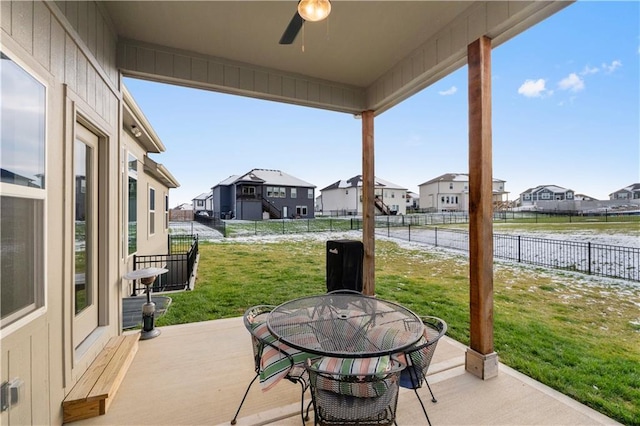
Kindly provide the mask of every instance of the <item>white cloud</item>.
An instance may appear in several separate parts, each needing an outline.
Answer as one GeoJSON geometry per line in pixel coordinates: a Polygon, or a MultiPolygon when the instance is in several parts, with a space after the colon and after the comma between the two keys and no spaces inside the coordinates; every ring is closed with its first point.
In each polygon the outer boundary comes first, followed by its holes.
{"type": "Polygon", "coordinates": [[[447,96],[455,94],[457,92],[457,88],[456,86],[452,86],[452,87],[448,89],[443,91],[439,91],[438,93],[443,96],[447,96]]]}
{"type": "Polygon", "coordinates": [[[611,73],[615,71],[618,68],[622,66],[622,62],[618,60],[614,60],[608,65],[605,63],[602,64],[602,67],[606,72],[611,73]]]}
{"type": "Polygon", "coordinates": [[[580,71],[580,75],[586,75],[598,73],[600,71],[599,68],[595,67],[591,67],[588,65],[587,64],[581,73],[580,71]]]}
{"type": "Polygon", "coordinates": [[[560,81],[558,85],[561,90],[570,90],[574,92],[578,92],[584,89],[585,85],[583,80],[575,73],[571,73],[571,74],[560,81]]]}
{"type": "Polygon", "coordinates": [[[536,80],[527,80],[522,84],[518,90],[518,93],[526,97],[542,97],[547,94],[552,94],[553,92],[546,89],[545,87],[546,81],[543,79],[536,80]]]}

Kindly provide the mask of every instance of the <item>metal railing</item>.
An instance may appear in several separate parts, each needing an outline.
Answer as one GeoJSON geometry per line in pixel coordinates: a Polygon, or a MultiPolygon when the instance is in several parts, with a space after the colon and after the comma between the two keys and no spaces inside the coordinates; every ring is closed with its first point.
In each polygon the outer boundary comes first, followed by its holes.
{"type": "MultiPolygon", "coordinates": [[[[169,235],[169,254],[147,255],[134,255],[133,266],[134,270],[151,267],[164,268],[169,271],[158,276],[150,288],[150,291],[154,293],[189,289],[190,278],[193,273],[194,265],[199,251],[197,235],[169,235]],[[187,241],[191,242],[187,245],[187,241]]],[[[145,291],[146,287],[140,284],[138,279],[132,282],[132,288],[131,295],[135,296],[145,291]]]]}
{"type": "MultiPolygon", "coordinates": [[[[557,269],[574,271],[594,275],[640,282],[640,248],[616,246],[586,242],[579,242],[513,235],[499,234],[493,234],[494,257],[534,265],[557,269]]],[[[376,233],[384,233],[389,237],[396,238],[469,252],[469,232],[465,230],[447,229],[440,229],[436,227],[414,226],[397,226],[377,227],[376,233]]]]}

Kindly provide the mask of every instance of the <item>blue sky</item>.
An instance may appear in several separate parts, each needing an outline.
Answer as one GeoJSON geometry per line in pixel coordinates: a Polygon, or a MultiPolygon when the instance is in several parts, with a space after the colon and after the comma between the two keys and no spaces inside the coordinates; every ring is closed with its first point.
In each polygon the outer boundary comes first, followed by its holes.
{"type": "MultiPolygon", "coordinates": [[[[608,194],[640,180],[640,2],[581,1],[564,9],[533,28],[494,49],[492,54],[493,136],[493,177],[504,180],[511,200],[527,189],[539,185],[554,184],[600,199],[608,199],[608,194]]],[[[125,78],[126,85],[167,148],[166,152],[153,158],[168,168],[182,186],[170,192],[170,206],[187,202],[233,174],[243,174],[254,168],[278,169],[316,185],[318,191],[336,181],[361,174],[361,122],[351,115],[125,78]]],[[[468,173],[467,67],[464,67],[375,118],[375,175],[418,192],[418,185],[444,173],[468,173]]]]}

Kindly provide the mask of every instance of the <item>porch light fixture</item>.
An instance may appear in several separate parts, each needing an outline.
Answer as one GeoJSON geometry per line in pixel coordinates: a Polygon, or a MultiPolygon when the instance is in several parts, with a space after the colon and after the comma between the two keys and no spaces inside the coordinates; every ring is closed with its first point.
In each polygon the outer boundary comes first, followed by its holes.
{"type": "Polygon", "coordinates": [[[150,293],[151,291],[151,286],[158,275],[168,272],[168,269],[153,267],[141,269],[132,271],[124,275],[123,278],[129,280],[140,280],[140,283],[146,287],[146,302],[142,306],[142,322],[143,326],[141,332],[140,340],[146,340],[159,336],[161,331],[154,326],[155,303],[151,301],[150,293]]]}
{"type": "Polygon", "coordinates": [[[135,125],[132,125],[131,127],[131,131],[134,137],[139,138],[142,134],[141,130],[135,125]]]}
{"type": "Polygon", "coordinates": [[[298,4],[297,9],[299,14],[305,21],[316,22],[323,20],[328,17],[331,11],[331,4],[329,0],[301,0],[298,4]]]}

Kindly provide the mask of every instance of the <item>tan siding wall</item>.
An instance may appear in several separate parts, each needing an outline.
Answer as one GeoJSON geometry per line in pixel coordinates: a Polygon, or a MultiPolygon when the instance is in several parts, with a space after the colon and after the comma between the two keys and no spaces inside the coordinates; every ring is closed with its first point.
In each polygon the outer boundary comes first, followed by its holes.
{"type": "Polygon", "coordinates": [[[242,64],[238,64],[212,57],[126,40],[121,42],[118,48],[118,63],[126,73],[159,81],[174,82],[191,87],[214,90],[241,95],[251,94],[260,98],[282,101],[361,113],[364,107],[364,92],[360,88],[344,85],[332,85],[320,80],[316,81],[289,74],[269,72],[242,64]]]}
{"type": "Polygon", "coordinates": [[[109,183],[104,186],[107,203],[119,209],[118,162],[120,101],[119,76],[115,63],[116,39],[99,6],[91,2],[74,2],[0,1],[1,48],[47,86],[47,131],[46,162],[47,184],[46,207],[46,313],[1,338],[1,380],[20,378],[25,381],[24,401],[0,415],[0,423],[4,425],[29,424],[60,424],[62,420],[61,402],[65,395],[110,335],[119,333],[120,285],[120,263],[118,257],[118,213],[103,223],[106,241],[102,243],[106,259],[102,295],[110,301],[100,316],[106,331],[87,352],[84,358],[75,359],[72,343],[65,337],[70,335],[72,316],[70,312],[73,250],[73,206],[63,204],[70,194],[68,184],[73,178],[69,152],[73,145],[74,111],[80,113],[95,125],[102,137],[101,143],[106,144],[103,157],[109,183]]]}

